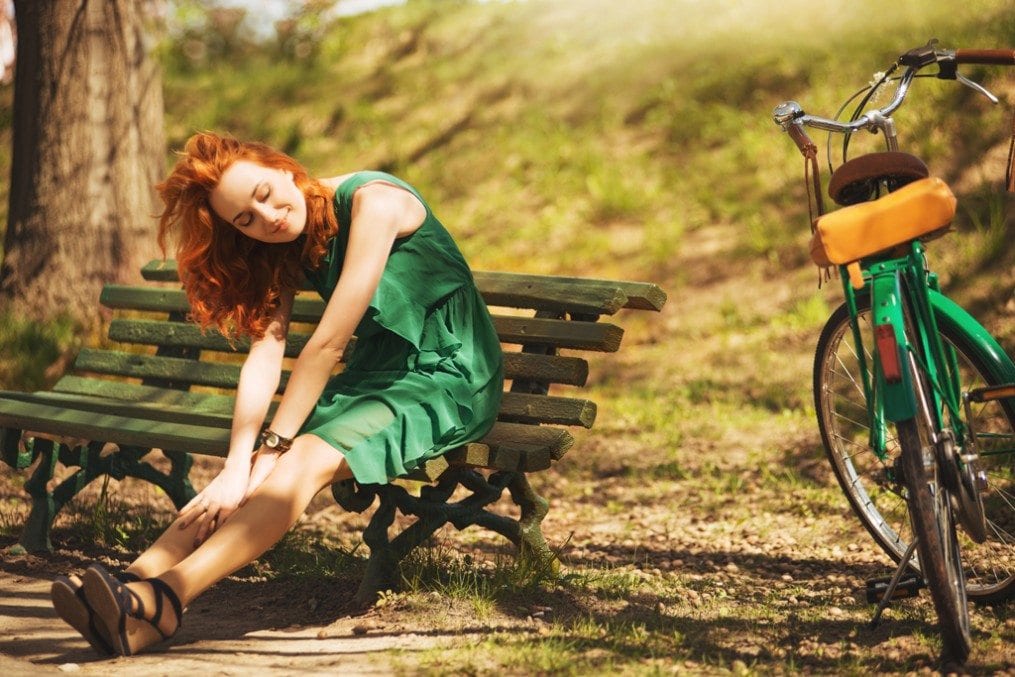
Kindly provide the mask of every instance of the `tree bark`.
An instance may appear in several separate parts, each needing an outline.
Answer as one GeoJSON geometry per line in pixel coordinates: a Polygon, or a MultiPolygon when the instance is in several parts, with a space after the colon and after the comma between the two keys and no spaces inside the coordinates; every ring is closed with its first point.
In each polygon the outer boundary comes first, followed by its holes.
{"type": "Polygon", "coordinates": [[[14,0],[18,40],[14,90],[13,147],[10,201],[3,263],[0,267],[0,309],[42,320],[66,312],[88,326],[99,320],[97,300],[102,283],[136,278],[140,264],[154,253],[154,216],[157,206],[153,186],[164,170],[163,106],[160,71],[149,55],[150,38],[145,33],[144,0],[14,0]]]}

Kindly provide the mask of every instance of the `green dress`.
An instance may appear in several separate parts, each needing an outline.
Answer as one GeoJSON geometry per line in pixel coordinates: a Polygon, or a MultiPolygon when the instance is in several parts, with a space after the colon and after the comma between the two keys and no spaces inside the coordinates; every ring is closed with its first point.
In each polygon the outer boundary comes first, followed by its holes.
{"type": "Polygon", "coordinates": [[[335,192],[335,208],[340,227],[318,269],[305,271],[311,283],[326,301],[330,298],[340,275],[348,242],[353,195],[363,184],[380,180],[405,189],[417,197],[426,209],[426,218],[415,232],[394,242],[377,289],[355,332],[357,342],[343,372],[331,378],[300,432],[316,435],[342,452],[359,484],[384,483],[419,466],[422,462],[486,434],[496,419],[503,391],[502,351],[492,321],[464,258],[451,237],[416,190],[396,177],[380,172],[359,172],[346,179],[335,192]]]}

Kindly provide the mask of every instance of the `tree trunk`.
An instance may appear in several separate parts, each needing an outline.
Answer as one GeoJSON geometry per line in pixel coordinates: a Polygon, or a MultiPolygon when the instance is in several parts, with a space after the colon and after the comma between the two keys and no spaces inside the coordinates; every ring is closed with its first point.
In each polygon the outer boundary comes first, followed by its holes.
{"type": "Polygon", "coordinates": [[[14,0],[18,40],[14,98],[13,147],[9,218],[5,239],[5,254],[0,273],[0,309],[39,319],[67,312],[87,326],[98,321],[97,300],[102,283],[135,277],[142,261],[154,253],[154,219],[156,198],[152,187],[164,170],[163,107],[160,70],[148,55],[150,39],[145,35],[143,0],[14,0]]]}

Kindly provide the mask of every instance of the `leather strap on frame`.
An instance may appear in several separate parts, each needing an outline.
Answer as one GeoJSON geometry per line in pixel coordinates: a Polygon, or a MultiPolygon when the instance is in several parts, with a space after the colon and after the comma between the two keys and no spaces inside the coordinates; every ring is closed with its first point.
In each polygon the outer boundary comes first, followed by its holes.
{"type": "MultiPolygon", "coordinates": [[[[813,235],[816,230],[817,219],[825,213],[821,188],[820,171],[817,159],[817,148],[813,143],[809,143],[805,146],[804,155],[804,170],[805,186],[807,191],[810,228],[813,235]]],[[[818,274],[818,289],[822,287],[823,283],[831,278],[831,267],[819,267],[818,274]]]]}

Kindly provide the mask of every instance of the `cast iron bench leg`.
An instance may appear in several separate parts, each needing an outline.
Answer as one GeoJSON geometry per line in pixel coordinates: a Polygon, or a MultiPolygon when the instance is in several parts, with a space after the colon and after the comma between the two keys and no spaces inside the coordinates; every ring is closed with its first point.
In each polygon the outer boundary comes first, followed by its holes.
{"type": "Polygon", "coordinates": [[[555,567],[556,559],[547,546],[540,530],[540,523],[548,510],[548,502],[534,492],[522,472],[496,472],[488,479],[473,469],[459,468],[447,471],[435,486],[422,487],[420,497],[413,496],[402,487],[395,485],[380,486],[361,491],[355,497],[348,495],[348,488],[332,490],[343,494],[343,508],[351,498],[357,501],[354,507],[365,509],[369,504],[363,505],[364,492],[369,491],[379,497],[379,505],[363,534],[363,539],[370,551],[365,573],[355,597],[356,605],[367,606],[375,602],[380,591],[397,586],[399,563],[414,549],[422,544],[448,522],[460,530],[477,525],[500,534],[513,543],[519,551],[519,559],[527,575],[555,567]],[[505,488],[509,489],[512,499],[520,506],[522,515],[519,521],[490,512],[484,508],[499,499],[505,488]],[[396,511],[417,517],[417,521],[407,527],[393,539],[388,539],[388,530],[395,518],[396,511]],[[471,493],[460,501],[447,503],[459,484],[471,493]]]}
{"type": "Polygon", "coordinates": [[[106,474],[118,480],[131,476],[150,482],[161,488],[179,509],[196,494],[187,476],[193,459],[189,454],[170,452],[171,470],[167,475],[141,459],[152,450],[142,447],[122,446],[118,451],[102,456],[103,442],[93,442],[73,448],[50,440],[25,438],[26,451],[41,456],[39,464],[24,486],[33,503],[17,546],[12,547],[12,553],[37,552],[51,552],[53,548],[50,537],[53,522],[61,509],[97,477],[106,474]],[[77,469],[50,492],[49,488],[58,462],[77,469]]]}
{"type": "Polygon", "coordinates": [[[513,501],[520,507],[521,513],[518,521],[520,530],[521,541],[519,559],[531,574],[539,574],[559,570],[559,562],[555,554],[549,549],[541,530],[541,523],[548,512],[550,502],[536,493],[523,472],[516,472],[508,487],[513,501]]]}

